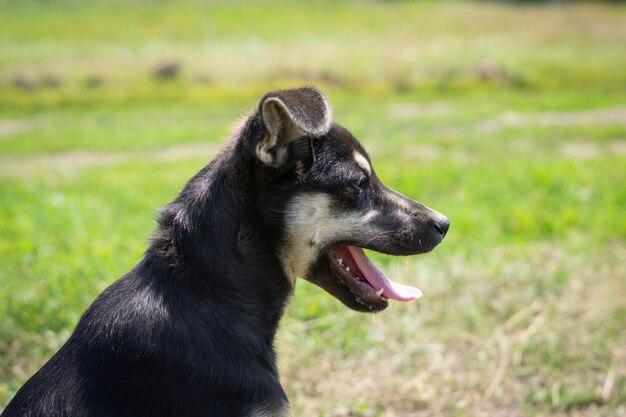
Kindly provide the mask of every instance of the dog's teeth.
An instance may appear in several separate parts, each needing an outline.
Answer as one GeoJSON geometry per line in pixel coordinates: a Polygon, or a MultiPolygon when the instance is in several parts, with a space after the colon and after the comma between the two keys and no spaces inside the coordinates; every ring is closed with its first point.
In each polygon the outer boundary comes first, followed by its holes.
{"type": "Polygon", "coordinates": [[[387,301],[388,299],[389,298],[384,295],[382,295],[380,296],[383,301],[387,301]]]}
{"type": "Polygon", "coordinates": [[[343,262],[343,259],[342,258],[338,258],[337,261],[341,266],[343,262]]]}
{"type": "Polygon", "coordinates": [[[381,290],[376,291],[376,294],[379,296],[381,296],[383,292],[383,288],[379,289],[381,290]]]}
{"type": "Polygon", "coordinates": [[[348,272],[350,271],[350,268],[346,266],[345,270],[348,272]]]}

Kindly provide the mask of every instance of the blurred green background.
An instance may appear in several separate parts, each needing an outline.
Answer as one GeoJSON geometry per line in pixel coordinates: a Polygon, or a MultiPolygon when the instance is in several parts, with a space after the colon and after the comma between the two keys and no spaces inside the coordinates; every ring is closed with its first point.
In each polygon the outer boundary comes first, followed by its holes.
{"type": "Polygon", "coordinates": [[[449,235],[435,253],[415,258],[372,257],[395,279],[421,287],[425,295],[419,302],[392,305],[376,317],[349,312],[322,291],[301,280],[282,325],[277,343],[282,378],[296,416],[342,417],[455,416],[626,416],[626,6],[618,3],[541,3],[366,1],[88,1],[0,1],[0,410],[29,376],[66,340],[81,314],[98,293],[137,263],[147,245],[157,209],[172,200],[187,179],[210,160],[233,124],[269,89],[314,84],[326,93],[334,107],[335,120],[350,129],[367,147],[380,177],[391,187],[446,214],[453,222],[449,235]]]}

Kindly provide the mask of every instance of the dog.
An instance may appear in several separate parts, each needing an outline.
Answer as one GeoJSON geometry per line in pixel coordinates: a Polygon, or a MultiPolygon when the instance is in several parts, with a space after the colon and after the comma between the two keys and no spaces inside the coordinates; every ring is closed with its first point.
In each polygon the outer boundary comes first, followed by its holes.
{"type": "Polygon", "coordinates": [[[107,288],[84,313],[71,336],[56,354],[24,384],[3,412],[1,417],[281,417],[289,415],[289,403],[279,380],[273,345],[277,327],[294,290],[297,276],[320,286],[351,309],[366,312],[384,311],[390,300],[408,301],[422,296],[418,289],[391,281],[366,257],[363,248],[392,255],[413,255],[432,251],[442,240],[450,227],[447,217],[388,188],[379,180],[363,147],[347,130],[332,121],[330,104],[319,90],[308,87],[272,92],[262,97],[255,111],[241,121],[216,157],[190,180],[175,200],[159,212],[158,227],[143,258],[131,271],[107,288]]]}

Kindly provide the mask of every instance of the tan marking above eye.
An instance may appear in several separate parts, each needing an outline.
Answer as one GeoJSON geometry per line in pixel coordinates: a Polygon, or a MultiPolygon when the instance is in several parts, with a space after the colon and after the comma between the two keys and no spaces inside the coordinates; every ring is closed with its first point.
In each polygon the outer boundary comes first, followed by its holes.
{"type": "Polygon", "coordinates": [[[356,162],[363,170],[368,176],[370,176],[372,171],[371,166],[367,158],[357,151],[354,151],[353,155],[354,159],[356,162]]]}

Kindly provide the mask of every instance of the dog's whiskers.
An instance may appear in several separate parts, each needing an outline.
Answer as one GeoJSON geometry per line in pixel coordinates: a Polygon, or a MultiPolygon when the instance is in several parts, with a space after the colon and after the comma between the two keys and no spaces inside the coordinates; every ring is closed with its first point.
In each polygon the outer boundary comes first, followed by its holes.
{"type": "Polygon", "coordinates": [[[361,244],[364,246],[370,243],[376,239],[377,239],[386,235],[390,235],[394,233],[390,231],[384,231],[376,234],[366,241],[361,244]]]}

